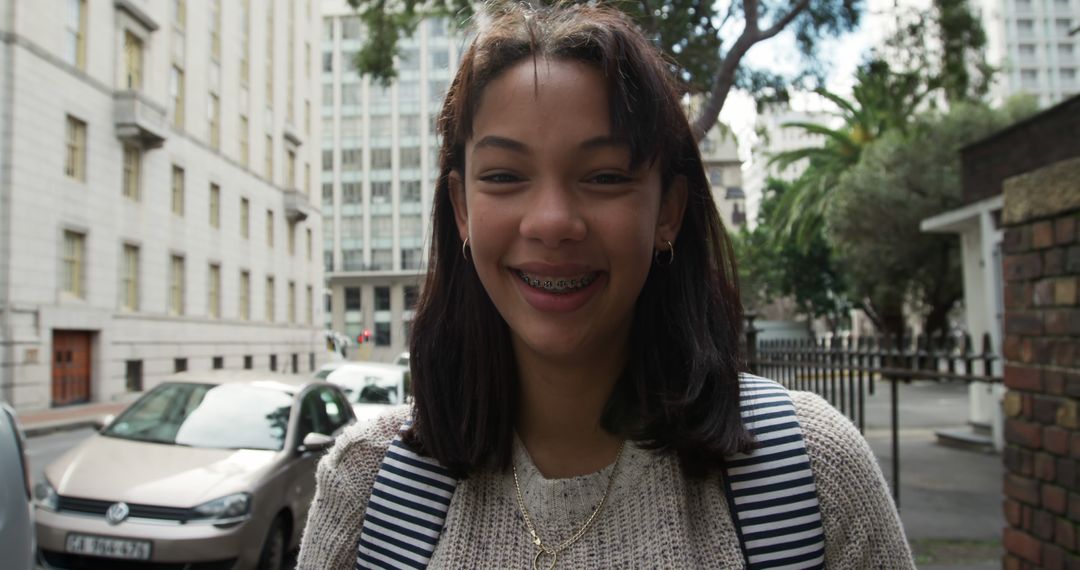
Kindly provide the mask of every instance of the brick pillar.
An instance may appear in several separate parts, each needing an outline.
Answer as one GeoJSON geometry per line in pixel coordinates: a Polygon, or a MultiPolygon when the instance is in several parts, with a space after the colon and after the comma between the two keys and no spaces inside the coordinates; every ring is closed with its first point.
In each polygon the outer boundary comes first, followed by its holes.
{"type": "Polygon", "coordinates": [[[1077,416],[1080,399],[1080,225],[1080,160],[1074,157],[1004,181],[1003,225],[1005,330],[1004,346],[1006,395],[1004,509],[1007,526],[1003,535],[1005,569],[1080,569],[1080,423],[1077,416]]]}

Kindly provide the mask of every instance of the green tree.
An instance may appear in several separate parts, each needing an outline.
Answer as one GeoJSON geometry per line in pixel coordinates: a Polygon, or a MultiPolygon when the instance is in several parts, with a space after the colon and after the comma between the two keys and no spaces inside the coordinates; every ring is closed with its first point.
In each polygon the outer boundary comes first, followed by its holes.
{"type": "Polygon", "coordinates": [[[917,72],[895,72],[886,61],[872,60],[860,66],[856,73],[856,83],[850,100],[825,90],[818,90],[819,94],[837,106],[840,125],[835,128],[820,124],[800,122],[786,123],[784,127],[794,127],[825,138],[824,145],[779,153],[770,159],[770,163],[782,169],[805,160],[808,166],[789,192],[783,193],[776,207],[775,223],[779,229],[800,243],[810,243],[812,237],[821,233],[821,226],[832,192],[842,174],[859,162],[862,150],[891,129],[906,130],[907,122],[931,91],[917,72]]]}
{"type": "MultiPolygon", "coordinates": [[[[691,91],[704,96],[704,102],[693,122],[694,135],[699,141],[713,127],[731,89],[739,86],[767,98],[786,99],[786,88],[791,82],[822,75],[822,68],[815,55],[822,40],[853,30],[858,23],[861,7],[861,0],[733,0],[728,4],[699,0],[671,0],[664,2],[649,0],[610,0],[609,4],[629,14],[673,61],[678,75],[683,78],[691,91]],[[793,32],[803,59],[804,73],[796,77],[785,77],[765,69],[750,69],[741,65],[743,58],[752,47],[775,37],[785,30],[793,32]]],[[[423,17],[448,16],[463,22],[473,14],[473,3],[468,0],[349,0],[368,29],[368,34],[357,57],[358,72],[387,83],[395,77],[394,59],[399,38],[412,34],[423,17]]],[[[589,2],[596,0],[563,0],[589,2]]]]}
{"type": "Polygon", "coordinates": [[[739,264],[740,286],[745,304],[749,309],[762,306],[778,298],[787,297],[794,300],[797,312],[811,320],[824,319],[831,330],[836,331],[845,323],[851,305],[848,300],[843,275],[836,265],[830,245],[821,231],[822,227],[804,243],[798,243],[788,238],[777,224],[778,207],[786,194],[792,191],[790,183],[775,179],[768,179],[758,214],[756,227],[751,231],[744,228],[735,236],[736,254],[739,264]]]}
{"type": "Polygon", "coordinates": [[[961,205],[959,149],[1035,111],[1034,101],[1024,98],[997,110],[975,103],[956,104],[948,113],[930,112],[915,119],[907,131],[891,130],[865,149],[856,165],[846,171],[839,180],[826,213],[827,233],[847,280],[852,295],[881,333],[897,334],[904,330],[904,308],[909,305],[922,317],[926,333],[933,334],[946,331],[948,313],[963,296],[958,242],[953,236],[920,232],[919,221],[961,205]]]}

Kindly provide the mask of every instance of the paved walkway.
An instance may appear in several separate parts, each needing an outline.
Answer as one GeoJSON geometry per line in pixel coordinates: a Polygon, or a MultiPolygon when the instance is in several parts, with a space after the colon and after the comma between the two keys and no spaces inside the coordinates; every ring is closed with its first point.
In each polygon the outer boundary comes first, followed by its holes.
{"type": "MultiPolygon", "coordinates": [[[[1003,467],[1000,455],[958,449],[937,445],[934,429],[962,427],[967,420],[967,390],[965,385],[917,382],[900,385],[900,413],[901,515],[908,538],[912,542],[920,570],[989,570],[1001,567],[1001,531],[1004,526],[1002,487],[1003,467]]],[[[90,426],[96,418],[120,412],[128,404],[116,403],[78,405],[18,415],[20,422],[30,437],[59,430],[90,426]]],[[[866,435],[886,475],[890,476],[892,463],[889,424],[889,396],[887,385],[880,385],[876,395],[868,398],[866,435]]]]}

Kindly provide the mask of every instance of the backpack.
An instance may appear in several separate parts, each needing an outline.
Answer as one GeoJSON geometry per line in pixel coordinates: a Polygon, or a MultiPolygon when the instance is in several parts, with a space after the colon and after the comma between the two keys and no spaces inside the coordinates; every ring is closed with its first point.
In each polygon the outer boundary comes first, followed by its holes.
{"type": "MultiPolygon", "coordinates": [[[[725,460],[721,479],[747,569],[754,570],[772,568],[799,569],[824,568],[824,536],[815,484],[793,403],[785,387],[765,378],[744,374],[740,376],[740,408],[743,421],[759,445],[750,454],[734,454],[725,460]]],[[[433,459],[414,453],[398,435],[392,442],[379,468],[364,517],[355,568],[426,568],[437,545],[457,482],[453,476],[433,459]]]]}

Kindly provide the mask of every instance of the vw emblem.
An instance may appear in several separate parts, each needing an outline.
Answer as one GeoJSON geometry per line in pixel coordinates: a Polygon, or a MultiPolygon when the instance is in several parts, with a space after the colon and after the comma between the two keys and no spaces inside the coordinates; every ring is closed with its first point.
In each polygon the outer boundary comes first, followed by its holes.
{"type": "Polygon", "coordinates": [[[123,502],[119,502],[111,505],[106,512],[106,520],[111,525],[116,525],[126,520],[130,513],[129,506],[123,502]]]}

